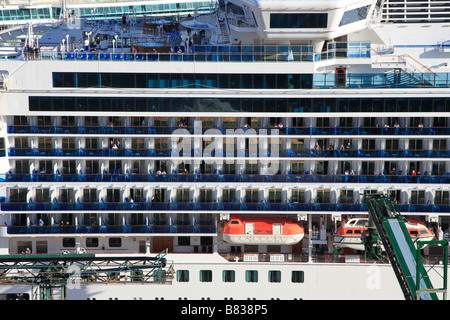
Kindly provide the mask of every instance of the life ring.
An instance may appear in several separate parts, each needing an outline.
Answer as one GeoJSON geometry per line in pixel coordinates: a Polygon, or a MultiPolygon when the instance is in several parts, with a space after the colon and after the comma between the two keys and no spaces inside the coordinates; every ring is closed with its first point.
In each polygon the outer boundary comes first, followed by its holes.
{"type": "Polygon", "coordinates": [[[77,248],[77,254],[85,254],[86,253],[86,249],[81,247],[82,248],[77,248]]]}

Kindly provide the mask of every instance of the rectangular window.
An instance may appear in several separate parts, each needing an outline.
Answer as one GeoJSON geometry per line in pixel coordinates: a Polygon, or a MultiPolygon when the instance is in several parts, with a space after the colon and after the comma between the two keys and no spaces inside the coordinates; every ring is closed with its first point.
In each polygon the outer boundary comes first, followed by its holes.
{"type": "Polygon", "coordinates": [[[257,198],[259,198],[258,194],[259,190],[246,189],[246,193],[245,202],[250,203],[258,203],[259,199],[257,198]]]}
{"type": "Polygon", "coordinates": [[[99,243],[98,238],[86,238],[86,247],[98,247],[99,243]]]}
{"type": "Polygon", "coordinates": [[[203,282],[212,282],[212,271],[210,270],[200,270],[200,281],[203,282]]]}
{"type": "Polygon", "coordinates": [[[425,204],[425,192],[424,190],[421,190],[417,191],[411,191],[411,195],[410,202],[412,204],[425,204]]]}
{"type": "Polygon", "coordinates": [[[444,175],[446,171],[446,163],[444,162],[433,162],[432,166],[432,170],[431,174],[434,175],[444,175]]]}
{"type": "Polygon", "coordinates": [[[272,189],[270,190],[269,191],[269,203],[281,203],[282,201],[282,190],[280,189],[272,189]]]}
{"type": "Polygon", "coordinates": [[[122,239],[120,238],[109,238],[109,247],[121,247],[122,241],[122,239]]]}
{"type": "Polygon", "coordinates": [[[304,281],[304,272],[302,271],[292,271],[291,281],[294,283],[303,283],[304,281]]]}
{"type": "Polygon", "coordinates": [[[327,28],[327,13],[292,13],[284,14],[274,13],[270,15],[270,28],[276,29],[277,28],[327,28]]]}
{"type": "Polygon", "coordinates": [[[316,204],[317,203],[327,204],[330,203],[330,190],[317,190],[316,204]]]}
{"type": "Polygon", "coordinates": [[[435,195],[434,200],[436,205],[449,204],[449,203],[450,195],[449,197],[450,192],[448,191],[435,191],[435,195]]]}
{"type": "Polygon", "coordinates": [[[177,270],[177,281],[180,282],[189,282],[189,270],[177,270]]]}
{"type": "Polygon", "coordinates": [[[353,203],[353,190],[340,190],[339,197],[339,203],[353,203]]]}
{"type": "Polygon", "coordinates": [[[75,238],[63,238],[62,240],[62,244],[64,248],[71,248],[75,247],[75,238]]]}
{"type": "Polygon", "coordinates": [[[36,241],[36,253],[40,254],[44,254],[48,253],[48,242],[46,241],[36,241]]]}
{"type": "Polygon", "coordinates": [[[36,202],[42,203],[46,202],[50,202],[50,189],[44,188],[39,188],[41,189],[36,189],[36,202]]]}
{"type": "Polygon", "coordinates": [[[268,277],[269,282],[274,283],[280,283],[281,281],[281,271],[277,270],[269,270],[268,277]]]}
{"type": "Polygon", "coordinates": [[[233,270],[223,270],[223,282],[235,282],[235,271],[233,270]]]}
{"type": "Polygon", "coordinates": [[[12,202],[23,202],[21,203],[27,202],[27,195],[28,189],[10,189],[9,192],[9,201],[12,202]]]}
{"type": "Polygon", "coordinates": [[[258,271],[256,270],[247,270],[246,273],[246,282],[258,282],[258,271]]]}
{"type": "Polygon", "coordinates": [[[291,202],[296,203],[305,203],[306,190],[299,190],[293,189],[295,190],[292,190],[291,202]]]}

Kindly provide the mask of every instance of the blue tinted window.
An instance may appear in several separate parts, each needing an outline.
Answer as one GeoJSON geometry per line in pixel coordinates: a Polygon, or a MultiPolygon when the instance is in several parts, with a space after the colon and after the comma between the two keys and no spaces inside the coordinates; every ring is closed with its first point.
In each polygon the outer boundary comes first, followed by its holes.
{"type": "Polygon", "coordinates": [[[327,13],[298,13],[296,14],[270,14],[270,28],[327,28],[327,13]]]}
{"type": "Polygon", "coordinates": [[[343,16],[340,22],[339,26],[341,26],[356,22],[361,20],[366,19],[368,12],[370,8],[370,4],[366,6],[346,11],[343,16]]]}
{"type": "Polygon", "coordinates": [[[184,98],[164,98],[148,97],[144,98],[124,97],[85,97],[29,96],[29,111],[88,111],[121,112],[125,111],[134,112],[176,112],[180,111],[187,112],[192,112],[200,110],[204,112],[276,112],[280,113],[287,112],[437,112],[450,112],[450,99],[432,98],[366,98],[362,99],[356,98],[288,98],[184,98]]]}

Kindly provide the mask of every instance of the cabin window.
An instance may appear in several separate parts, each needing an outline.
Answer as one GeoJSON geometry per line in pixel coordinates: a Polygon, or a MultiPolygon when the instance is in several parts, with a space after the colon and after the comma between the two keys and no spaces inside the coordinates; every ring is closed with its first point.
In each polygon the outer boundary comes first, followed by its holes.
{"type": "Polygon", "coordinates": [[[177,270],[177,281],[180,282],[189,282],[189,270],[177,270]]]}
{"type": "Polygon", "coordinates": [[[304,272],[302,271],[292,271],[291,277],[291,281],[294,283],[303,283],[304,281],[304,272]]]}
{"type": "Polygon", "coordinates": [[[239,224],[239,221],[235,220],[231,221],[231,224],[239,224]]]}
{"type": "Polygon", "coordinates": [[[354,230],[354,233],[357,234],[361,234],[361,230],[354,230]]]}
{"type": "Polygon", "coordinates": [[[109,238],[109,247],[121,247],[122,243],[122,239],[120,238],[109,238]]]}
{"type": "Polygon", "coordinates": [[[411,199],[410,197],[411,204],[425,204],[425,192],[424,190],[414,191],[416,190],[412,191],[411,192],[411,199]]]}
{"type": "Polygon", "coordinates": [[[305,203],[306,195],[306,191],[304,190],[294,190],[296,189],[292,190],[291,201],[291,202],[296,203],[305,203]]]}
{"type": "Polygon", "coordinates": [[[246,282],[258,282],[258,271],[256,270],[246,270],[246,282]]]}
{"type": "Polygon", "coordinates": [[[190,237],[188,236],[181,236],[179,237],[178,238],[178,245],[183,246],[183,245],[186,246],[190,245],[190,237]]]}
{"type": "Polygon", "coordinates": [[[68,248],[73,247],[71,248],[75,247],[75,238],[63,238],[63,242],[62,243],[64,248],[68,248]]]}
{"type": "Polygon", "coordinates": [[[269,203],[282,203],[282,190],[280,189],[274,189],[276,190],[271,189],[273,190],[269,190],[269,203]]]}
{"type": "Polygon", "coordinates": [[[268,276],[269,282],[273,283],[277,283],[281,282],[281,271],[277,270],[269,270],[268,276]]]}
{"type": "Polygon", "coordinates": [[[420,233],[422,235],[428,234],[428,230],[420,230],[419,234],[420,233]]]}
{"type": "Polygon", "coordinates": [[[317,190],[316,204],[317,203],[326,204],[330,203],[330,190],[317,190]]]}
{"type": "Polygon", "coordinates": [[[410,233],[411,236],[417,236],[418,234],[418,232],[414,230],[411,230],[410,233]]]}
{"type": "Polygon", "coordinates": [[[435,195],[434,200],[436,205],[448,204],[449,202],[450,196],[450,192],[448,191],[441,191],[437,190],[436,192],[435,190],[435,195]]]}
{"type": "Polygon", "coordinates": [[[98,238],[86,238],[86,247],[98,247],[99,243],[99,242],[98,238]]]}
{"type": "Polygon", "coordinates": [[[235,271],[233,270],[223,270],[223,282],[235,282],[235,271]]]}
{"type": "Polygon", "coordinates": [[[212,282],[212,271],[210,270],[200,270],[200,281],[203,282],[212,282]]]}
{"type": "Polygon", "coordinates": [[[353,203],[353,190],[340,190],[339,199],[339,203],[343,203],[348,204],[353,203]]]}
{"type": "Polygon", "coordinates": [[[10,202],[27,202],[27,189],[21,188],[23,189],[10,189],[9,192],[9,196],[10,202]]]}
{"type": "Polygon", "coordinates": [[[347,229],[346,234],[353,234],[353,230],[348,230],[347,229]]]}

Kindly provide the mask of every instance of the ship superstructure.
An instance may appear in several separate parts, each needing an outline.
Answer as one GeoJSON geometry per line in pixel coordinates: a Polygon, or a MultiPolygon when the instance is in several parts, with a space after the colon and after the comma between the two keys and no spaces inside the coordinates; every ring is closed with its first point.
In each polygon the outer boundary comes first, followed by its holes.
{"type": "MultiPolygon", "coordinates": [[[[167,250],[173,279],[156,290],[111,285],[105,288],[94,278],[84,277],[79,289],[68,292],[66,298],[77,299],[112,297],[154,299],[216,299],[277,298],[370,299],[403,298],[390,268],[378,263],[383,280],[377,285],[340,292],[347,275],[355,276],[352,286],[368,281],[369,273],[362,252],[336,245],[333,236],[345,219],[368,217],[363,194],[383,193],[395,198],[402,214],[425,224],[440,239],[447,237],[450,209],[449,184],[450,106],[446,18],[435,20],[431,14],[425,24],[395,19],[391,1],[219,1],[210,14],[195,14],[179,21],[105,21],[96,17],[78,20],[76,29],[64,24],[42,29],[37,38],[30,28],[27,39],[16,58],[2,60],[1,124],[2,170],[0,254],[38,254],[151,255],[167,250]],[[300,241],[286,241],[282,221],[299,224],[300,241]],[[237,214],[245,232],[234,238],[223,231],[237,214]]],[[[33,292],[24,282],[20,292],[33,292]]],[[[131,278],[121,277],[120,284],[131,278]]]]}

